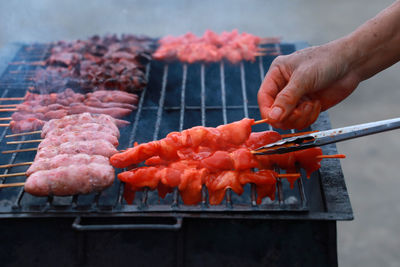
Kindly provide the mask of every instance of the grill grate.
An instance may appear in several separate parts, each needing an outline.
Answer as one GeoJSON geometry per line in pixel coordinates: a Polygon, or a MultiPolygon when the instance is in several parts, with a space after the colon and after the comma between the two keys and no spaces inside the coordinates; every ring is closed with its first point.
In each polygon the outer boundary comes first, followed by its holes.
{"type": "MultiPolygon", "coordinates": [[[[259,119],[257,100],[257,91],[268,67],[275,56],[258,57],[255,63],[245,62],[235,65],[225,62],[206,64],[183,64],[178,62],[166,63],[154,61],[146,65],[146,76],[149,81],[148,86],[141,92],[137,111],[131,114],[127,119],[131,121],[131,125],[121,130],[120,149],[132,146],[134,142],[146,142],[161,138],[172,131],[178,131],[198,125],[213,127],[248,117],[259,119]]],[[[160,199],[155,191],[144,190],[137,193],[133,205],[126,205],[122,195],[124,185],[116,180],[112,187],[100,193],[67,197],[36,197],[24,193],[23,188],[8,188],[0,191],[0,201],[3,205],[0,209],[0,216],[52,216],[101,215],[105,216],[162,215],[180,214],[184,216],[196,214],[233,215],[242,213],[251,214],[268,211],[301,214],[310,210],[324,212],[324,203],[319,174],[315,173],[308,181],[303,172],[294,189],[290,189],[287,180],[278,179],[276,201],[265,199],[261,205],[256,204],[256,185],[246,185],[244,194],[240,197],[228,189],[224,202],[216,206],[209,205],[207,199],[207,189],[203,187],[201,204],[194,206],[188,206],[183,204],[176,189],[164,199],[160,199]]],[[[0,93],[2,97],[21,97],[32,84],[30,78],[38,67],[27,64],[17,65],[10,64],[6,69],[0,79],[0,93]]],[[[22,46],[14,58],[14,62],[44,60],[49,54],[49,46],[35,45],[33,50],[28,50],[28,46],[22,46]]],[[[26,152],[4,155],[0,155],[0,162],[10,164],[19,162],[32,161],[35,152],[26,152]]],[[[284,54],[292,53],[295,49],[294,45],[276,44],[273,49],[284,54]]],[[[4,174],[11,172],[23,172],[27,167],[14,167],[4,170],[4,174]]],[[[0,183],[25,181],[25,177],[2,179],[0,183]]],[[[0,135],[1,147],[6,151],[4,136],[9,131],[6,127],[0,135]]],[[[269,129],[267,125],[257,125],[252,128],[256,131],[269,129]]],[[[34,147],[34,144],[19,144],[16,149],[34,147]]],[[[36,139],[38,136],[27,136],[22,139],[36,139]]],[[[279,131],[284,134],[289,131],[279,131]]]]}

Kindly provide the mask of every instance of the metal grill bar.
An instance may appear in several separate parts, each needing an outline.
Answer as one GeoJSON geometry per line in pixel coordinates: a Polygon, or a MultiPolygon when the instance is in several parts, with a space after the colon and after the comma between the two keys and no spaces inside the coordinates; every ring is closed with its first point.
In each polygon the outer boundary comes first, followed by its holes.
{"type": "MultiPolygon", "coordinates": [[[[142,114],[144,100],[146,95],[147,87],[146,85],[141,93],[137,111],[136,112],[133,125],[128,144],[128,147],[132,147],[135,139],[136,138],[137,130],[141,114],[142,114]]],[[[116,205],[121,205],[123,200],[123,193],[125,185],[125,183],[121,182],[119,182],[118,194],[117,198],[116,205]]],[[[150,67],[151,65],[149,62],[146,66],[145,78],[148,80],[150,71],[150,67]]]]}
{"type": "Polygon", "coordinates": [[[225,79],[224,68],[224,64],[222,61],[220,64],[220,70],[221,88],[221,94],[222,110],[223,124],[227,124],[227,113],[226,98],[225,79]]]}
{"type": "MultiPolygon", "coordinates": [[[[225,89],[226,87],[225,83],[224,64],[225,63],[221,62],[220,67],[221,88],[221,94],[222,110],[223,120],[223,124],[227,124],[227,118],[226,99],[226,93],[225,89]]],[[[229,187],[225,192],[226,202],[227,207],[232,207],[232,191],[229,187]]]]}
{"type": "MultiPolygon", "coordinates": [[[[157,117],[156,119],[153,137],[153,141],[158,139],[159,132],[162,118],[164,103],[165,101],[166,89],[168,78],[168,64],[164,64],[162,83],[159,102],[157,113],[157,117]]],[[[147,187],[143,189],[142,199],[141,200],[141,204],[144,208],[147,204],[149,188],[148,189],[147,187]]]]}
{"type": "MultiPolygon", "coordinates": [[[[136,112],[133,126],[129,140],[128,145],[128,147],[132,147],[133,145],[133,141],[134,141],[136,137],[139,120],[142,113],[143,108],[143,104],[146,94],[147,90],[147,86],[146,86],[141,93],[137,111],[136,112]]],[[[146,71],[145,75],[147,81],[148,80],[150,71],[150,63],[148,63],[146,67],[146,71]]]]}
{"type": "Polygon", "coordinates": [[[260,75],[260,79],[261,83],[263,82],[265,74],[264,67],[262,61],[262,56],[259,56],[258,58],[260,75]]]}
{"type": "MultiPolygon", "coordinates": [[[[181,91],[181,99],[179,125],[179,131],[181,132],[183,129],[184,124],[185,106],[186,89],[187,75],[187,64],[183,64],[182,82],[181,91]]],[[[179,191],[177,187],[176,186],[173,190],[173,198],[172,207],[177,207],[179,203],[179,191]]]]}
{"type": "Polygon", "coordinates": [[[179,129],[180,133],[183,129],[184,122],[185,106],[185,98],[186,88],[187,70],[187,64],[183,64],[182,82],[181,91],[181,99],[180,112],[179,129]]]}
{"type": "MultiPolygon", "coordinates": [[[[205,94],[206,89],[205,86],[205,65],[203,64],[201,64],[200,79],[201,87],[201,91],[200,95],[201,99],[201,123],[204,128],[206,125],[206,113],[205,94]]],[[[201,202],[203,207],[206,206],[207,202],[207,189],[205,185],[203,183],[201,193],[202,197],[202,201],[201,202]]]]}
{"type": "Polygon", "coordinates": [[[202,126],[206,126],[205,102],[205,68],[204,64],[201,64],[200,80],[201,82],[201,122],[202,126]]]}
{"type": "MultiPolygon", "coordinates": [[[[242,92],[243,102],[244,115],[247,119],[249,117],[249,113],[248,102],[247,96],[245,71],[243,62],[240,63],[241,83],[242,92]]],[[[256,206],[256,194],[257,196],[256,190],[256,186],[255,184],[251,184],[251,204],[252,206],[256,206]]]]}
{"type": "Polygon", "coordinates": [[[243,62],[240,62],[240,66],[241,82],[242,93],[243,101],[244,116],[247,118],[249,117],[248,110],[248,103],[246,87],[245,72],[244,66],[243,62]]]}
{"type": "Polygon", "coordinates": [[[159,104],[157,112],[157,117],[155,125],[154,135],[153,136],[153,140],[157,140],[158,138],[159,131],[162,117],[163,110],[165,99],[165,95],[167,82],[168,74],[168,64],[165,64],[164,67],[163,74],[161,91],[160,95],[159,104]]]}

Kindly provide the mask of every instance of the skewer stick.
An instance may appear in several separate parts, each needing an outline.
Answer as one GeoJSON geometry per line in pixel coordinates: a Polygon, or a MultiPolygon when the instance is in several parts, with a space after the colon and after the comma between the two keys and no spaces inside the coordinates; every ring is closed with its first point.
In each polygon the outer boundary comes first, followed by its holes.
{"type": "Polygon", "coordinates": [[[30,165],[34,163],[32,162],[24,162],[20,163],[16,163],[12,164],[0,165],[0,168],[8,168],[20,166],[30,165]]]}
{"type": "Polygon", "coordinates": [[[19,105],[17,104],[6,104],[4,105],[0,105],[0,108],[9,108],[16,107],[19,105]]]}
{"type": "Polygon", "coordinates": [[[16,111],[19,109],[15,108],[3,108],[5,109],[0,109],[0,112],[9,112],[16,111]]]}
{"type": "Polygon", "coordinates": [[[28,148],[24,149],[12,150],[2,151],[2,154],[7,154],[19,152],[24,152],[33,151],[37,151],[37,148],[28,148]]]}
{"type": "Polygon", "coordinates": [[[0,184],[0,188],[16,187],[20,186],[24,186],[25,183],[23,182],[19,182],[21,183],[14,183],[4,184],[0,184]]]}
{"type": "Polygon", "coordinates": [[[0,127],[7,127],[11,125],[8,123],[6,124],[0,124],[0,127]]]}
{"type": "Polygon", "coordinates": [[[252,55],[256,56],[265,56],[268,54],[264,53],[257,52],[252,55]]]}
{"type": "Polygon", "coordinates": [[[346,155],[342,154],[336,154],[334,155],[323,155],[317,156],[318,159],[322,159],[337,158],[346,158],[346,155]]]}
{"type": "Polygon", "coordinates": [[[19,172],[21,173],[16,173],[4,174],[0,175],[0,178],[11,177],[21,176],[25,176],[26,174],[26,172],[19,172]]]}
{"type": "Polygon", "coordinates": [[[21,136],[29,135],[34,134],[40,133],[43,131],[39,130],[38,131],[34,131],[30,132],[20,133],[8,135],[4,136],[7,138],[21,136]]]}
{"type": "Polygon", "coordinates": [[[37,143],[42,141],[43,140],[45,139],[36,139],[34,140],[29,140],[11,141],[6,143],[9,144],[18,144],[33,143],[37,143]]]}
{"type": "Polygon", "coordinates": [[[9,65],[24,65],[41,66],[45,66],[45,61],[33,61],[29,62],[21,61],[17,61],[13,62],[9,62],[9,65]]]}
{"type": "Polygon", "coordinates": [[[12,118],[10,117],[6,117],[4,118],[0,118],[0,121],[5,121],[12,120],[12,118]]]}
{"type": "Polygon", "coordinates": [[[262,37],[259,43],[260,44],[272,44],[279,43],[281,42],[281,38],[279,37],[264,37],[263,39],[262,37]]]}
{"type": "Polygon", "coordinates": [[[263,119],[261,120],[256,121],[252,124],[255,125],[264,123],[268,123],[268,119],[263,119]]]}
{"type": "Polygon", "coordinates": [[[23,100],[26,98],[24,97],[11,97],[7,98],[0,98],[0,101],[8,101],[8,100],[12,101],[16,100],[15,101],[19,100],[23,100]]]}

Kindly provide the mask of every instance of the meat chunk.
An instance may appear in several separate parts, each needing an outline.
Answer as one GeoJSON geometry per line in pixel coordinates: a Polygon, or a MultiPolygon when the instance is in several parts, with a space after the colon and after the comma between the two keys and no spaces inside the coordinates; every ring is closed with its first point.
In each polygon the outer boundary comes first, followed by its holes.
{"type": "Polygon", "coordinates": [[[113,182],[115,178],[114,170],[110,165],[94,163],[82,164],[66,166],[62,166],[54,169],[37,171],[29,176],[24,187],[25,191],[36,196],[46,196],[50,195],[63,196],[79,194],[87,194],[96,191],[100,191],[110,186],[113,182]]]}
{"type": "Polygon", "coordinates": [[[47,146],[39,149],[36,155],[35,160],[42,158],[51,158],[57,155],[62,154],[68,154],[73,155],[83,153],[90,155],[100,155],[106,157],[110,157],[118,151],[115,148],[110,142],[103,140],[94,140],[90,141],[86,141],[68,142],[62,144],[58,146],[47,146]]]}
{"type": "Polygon", "coordinates": [[[54,169],[60,167],[67,167],[73,165],[87,165],[93,163],[101,164],[105,165],[109,164],[109,159],[103,156],[97,155],[91,155],[79,153],[75,155],[65,154],[60,154],[55,156],[51,158],[42,158],[35,160],[31,166],[30,166],[26,172],[26,175],[29,176],[37,171],[54,169]]]}

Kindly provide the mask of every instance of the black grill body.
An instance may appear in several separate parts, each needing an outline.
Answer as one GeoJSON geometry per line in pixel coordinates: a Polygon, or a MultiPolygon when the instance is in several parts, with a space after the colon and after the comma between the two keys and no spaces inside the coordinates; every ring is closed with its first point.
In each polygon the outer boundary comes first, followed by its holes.
{"type": "MultiPolygon", "coordinates": [[[[214,206],[208,204],[206,187],[203,191],[203,202],[195,206],[183,205],[176,190],[164,199],[159,199],[156,192],[145,190],[137,194],[133,204],[128,206],[122,198],[123,185],[117,180],[111,188],[102,192],[83,196],[38,198],[25,193],[21,187],[0,190],[0,212],[3,240],[8,240],[7,245],[0,254],[2,261],[12,266],[47,264],[101,266],[133,264],[137,266],[220,266],[224,264],[231,266],[337,266],[336,243],[336,220],[351,220],[353,215],[339,160],[324,160],[321,169],[308,180],[303,174],[292,190],[285,180],[278,180],[276,201],[265,200],[261,205],[256,205],[254,188],[248,184],[242,197],[228,191],[222,205],[214,206]]],[[[120,148],[124,149],[136,142],[146,142],[164,137],[169,132],[182,130],[196,125],[215,126],[248,117],[260,119],[256,97],[258,88],[274,56],[258,57],[256,62],[242,62],[236,65],[225,62],[209,64],[184,64],[177,62],[166,63],[154,61],[147,65],[148,87],[142,92],[138,110],[126,118],[133,123],[121,131],[120,148]]],[[[16,44],[8,47],[2,51],[0,64],[0,97],[24,96],[28,86],[34,85],[30,77],[38,66],[26,64],[8,65],[10,61],[37,61],[46,58],[48,49],[46,45],[29,46],[16,44]]],[[[35,151],[0,155],[1,164],[32,161],[35,151]]],[[[299,48],[301,44],[270,44],[279,53],[288,54],[299,48]]],[[[325,130],[330,128],[328,114],[324,112],[310,130],[325,130]]],[[[10,130],[5,129],[0,132],[1,150],[14,149],[5,145],[5,136],[10,130]]],[[[336,154],[336,145],[328,145],[323,148],[325,154],[336,154]]],[[[15,167],[10,169],[5,169],[4,173],[23,172],[27,167],[15,167]]],[[[2,183],[24,181],[25,177],[3,179],[2,183]]],[[[256,125],[254,131],[269,129],[267,125],[256,125]]],[[[14,148],[27,148],[35,145],[25,144],[14,148]]],[[[33,135],[22,139],[37,139],[33,135]]]]}

